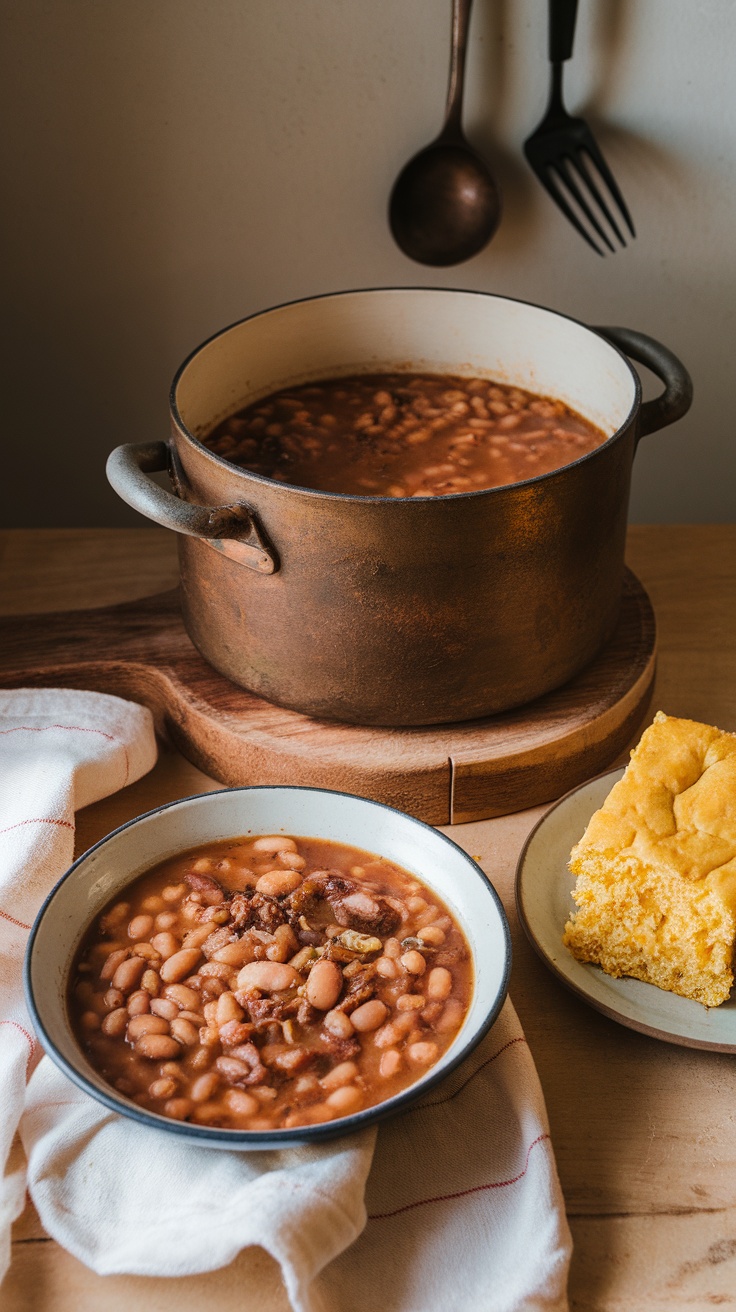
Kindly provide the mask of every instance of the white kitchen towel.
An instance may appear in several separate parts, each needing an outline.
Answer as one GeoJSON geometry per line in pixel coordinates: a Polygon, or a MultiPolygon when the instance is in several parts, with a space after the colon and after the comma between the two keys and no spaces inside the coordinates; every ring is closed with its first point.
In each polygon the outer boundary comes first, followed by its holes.
{"type": "MultiPolygon", "coordinates": [[[[47,1058],[41,1061],[22,1002],[20,973],[26,930],[46,893],[71,860],[73,811],[150,769],[155,751],[148,712],[112,697],[46,690],[0,694],[0,831],[9,842],[0,860],[1,1003],[0,1022],[0,1099],[9,1113],[0,1129],[4,1164],[19,1117],[30,1191],[47,1232],[96,1272],[181,1276],[222,1267],[247,1245],[262,1244],[280,1263],[291,1304],[299,1312],[337,1312],[369,1301],[387,1312],[441,1312],[470,1307],[495,1312],[564,1309],[570,1243],[539,1082],[511,1002],[471,1059],[414,1108],[381,1128],[374,1159],[375,1130],[321,1147],[270,1153],[238,1153],[188,1147],[158,1131],[142,1129],[103,1108],[71,1084],[47,1058]]],[[[7,1266],[9,1225],[22,1208],[24,1178],[6,1173],[0,1194],[1,1274],[7,1266]]]]}

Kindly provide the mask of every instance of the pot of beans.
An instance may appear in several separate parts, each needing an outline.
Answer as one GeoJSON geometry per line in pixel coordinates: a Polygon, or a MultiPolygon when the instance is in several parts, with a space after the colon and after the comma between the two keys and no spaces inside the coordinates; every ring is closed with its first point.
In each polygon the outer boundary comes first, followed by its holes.
{"type": "Polygon", "coordinates": [[[188,633],[204,657],[226,677],[270,701],[314,716],[375,725],[417,725],[466,720],[525,704],[566,682],[592,660],[615,628],[620,602],[631,469],[638,440],[683,416],[691,403],[692,385],[684,367],[668,349],[640,333],[618,328],[593,328],[548,309],[494,295],[464,291],[411,288],[346,292],[298,301],[246,318],[204,342],[180,367],[171,389],[171,441],[119,446],[108,459],[108,479],[126,502],[179,535],[182,607],[188,633]],[[653,371],[665,385],[660,397],[644,403],[633,360],[653,371]],[[173,493],[147,476],[168,469],[173,493]]]}

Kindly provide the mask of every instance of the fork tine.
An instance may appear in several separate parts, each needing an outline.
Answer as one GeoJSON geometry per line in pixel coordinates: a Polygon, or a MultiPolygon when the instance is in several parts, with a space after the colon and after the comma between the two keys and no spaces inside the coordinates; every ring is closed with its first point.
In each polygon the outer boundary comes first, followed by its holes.
{"type": "Polygon", "coordinates": [[[580,175],[589,189],[591,194],[599,206],[621,244],[624,248],[627,244],[614,217],[604,199],[587,165],[581,148],[577,153],[574,159],[575,165],[580,175]]]}
{"type": "MultiPolygon", "coordinates": [[[[613,244],[590,207],[573,174],[571,166],[575,167],[576,161],[573,156],[560,157],[557,163],[558,171],[565,185],[599,236],[611,252],[615,251],[613,244]]],[[[595,196],[602,210],[611,223],[623,245],[626,245],[599,194],[595,196]]],[[[586,182],[585,175],[581,174],[586,182]]]]}
{"type": "Polygon", "coordinates": [[[603,256],[604,252],[597,245],[583,226],[555,182],[552,181],[552,168],[548,166],[543,170],[539,170],[537,174],[539,180],[562,212],[572,225],[597,254],[603,256]]]}
{"type": "Polygon", "coordinates": [[[589,141],[582,147],[587,153],[607,186],[625,221],[632,237],[637,235],[627,206],[613,175],[604,158],[594,138],[591,136],[589,141]]]}
{"type": "Polygon", "coordinates": [[[543,170],[539,169],[537,176],[544,189],[551,195],[552,199],[572,225],[580,234],[597,255],[603,256],[601,249],[594,243],[593,238],[584,228],[572,207],[567,201],[556,182],[552,181],[552,168],[548,165],[543,170]]]}

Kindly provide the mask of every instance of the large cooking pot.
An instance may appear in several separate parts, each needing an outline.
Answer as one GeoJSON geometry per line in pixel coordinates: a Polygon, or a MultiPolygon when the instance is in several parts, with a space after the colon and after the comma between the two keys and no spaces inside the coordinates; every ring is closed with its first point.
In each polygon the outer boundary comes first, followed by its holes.
{"type": "Polygon", "coordinates": [[[669,351],[648,337],[625,329],[591,328],[548,309],[486,293],[412,288],[347,292],[298,301],[254,315],[222,331],[195,350],[179,369],[171,390],[171,442],[120,446],[108,458],[108,479],[121,497],[140,512],[180,534],[181,593],[186,630],[207,661],[230,679],[268,700],[315,716],[376,725],[418,725],[470,719],[523,704],[563,684],[591,660],[615,627],[620,601],[631,468],[638,439],[678,419],[690,406],[692,387],[687,371],[669,351]],[[199,439],[235,410],[279,388],[324,377],[399,369],[484,376],[562,400],[608,434],[602,446],[559,470],[516,484],[444,497],[400,499],[336,494],[293,487],[236,467],[205,448],[199,439]],[[663,395],[642,405],[640,382],[626,354],[654,371],[664,382],[663,395]],[[162,489],[146,474],[168,468],[177,495],[162,489]]]}

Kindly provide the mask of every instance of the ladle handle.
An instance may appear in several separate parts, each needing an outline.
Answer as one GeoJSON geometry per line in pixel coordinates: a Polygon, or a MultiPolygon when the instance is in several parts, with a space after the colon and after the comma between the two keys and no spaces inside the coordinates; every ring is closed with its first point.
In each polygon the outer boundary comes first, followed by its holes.
{"type": "Polygon", "coordinates": [[[594,330],[609,341],[627,356],[651,370],[664,384],[664,390],[661,395],[640,405],[637,440],[675,422],[688,411],[692,403],[693,387],[691,377],[683,364],[669,349],[656,340],[642,333],[626,328],[596,326],[594,330]]]}
{"type": "Polygon", "coordinates": [[[162,442],[127,444],[115,448],[108,458],[106,470],[108,480],[113,488],[124,501],[146,517],[176,532],[199,538],[232,560],[260,573],[273,574],[278,568],[278,560],[258,524],[253,510],[244,503],[214,507],[203,506],[185,501],[163,488],[147,477],[148,473],[169,471],[169,446],[162,442]]]}
{"type": "Polygon", "coordinates": [[[456,135],[462,133],[462,110],[466,54],[472,4],[472,0],[453,0],[451,57],[445,123],[443,134],[456,135]]]}

